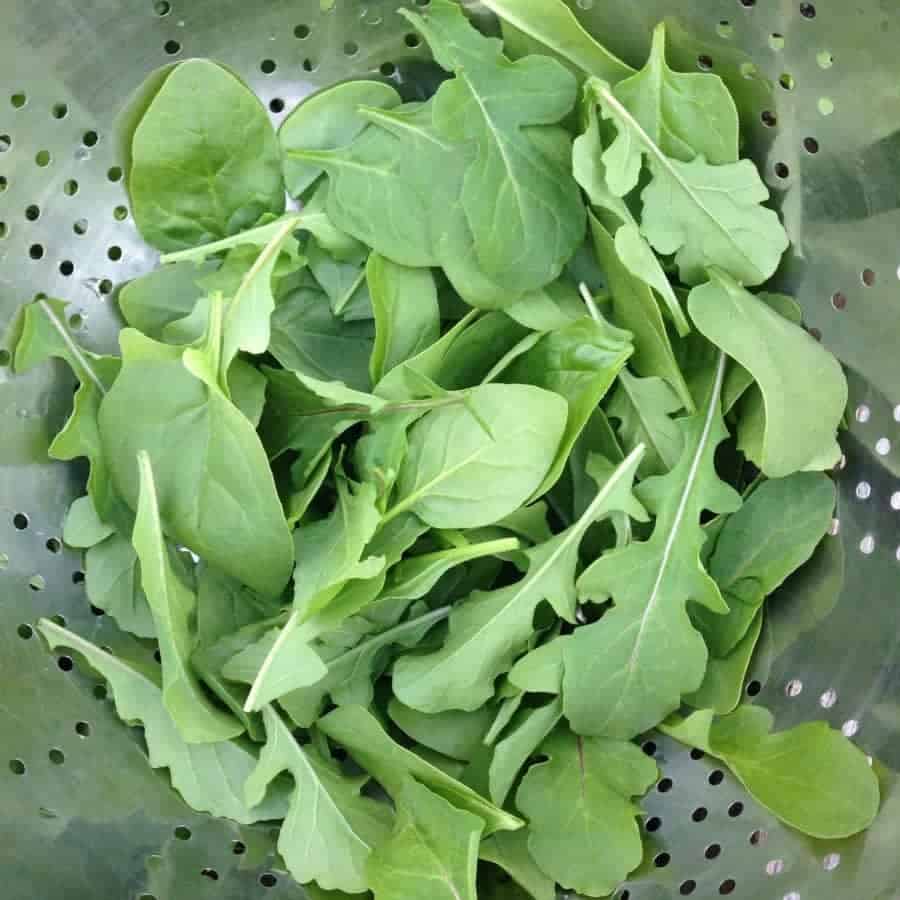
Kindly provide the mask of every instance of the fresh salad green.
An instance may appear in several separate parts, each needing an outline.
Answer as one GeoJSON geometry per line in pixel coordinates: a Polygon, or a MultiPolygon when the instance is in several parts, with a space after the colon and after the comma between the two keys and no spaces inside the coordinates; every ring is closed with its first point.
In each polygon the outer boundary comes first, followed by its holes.
{"type": "Polygon", "coordinates": [[[132,212],[145,240],[163,253],[160,267],[120,289],[120,356],[91,354],[68,332],[64,302],[43,299],[25,307],[14,364],[21,372],[57,356],[79,381],[71,417],[49,448],[54,459],[88,458],[87,494],[71,504],[64,541],[85,551],[88,600],[138,638],[158,641],[161,666],[112,655],[48,620],[39,626],[50,646],[72,649],[107,680],[121,719],[143,725],[149,759],[195,809],[242,822],[278,820],[280,856],[295,879],[337,896],[372,893],[377,900],[461,900],[500,895],[499,869],[535,900],[551,900],[557,887],[605,897],[643,862],[640,799],[660,775],[636,740],[654,727],[723,761],[763,807],[810,836],[839,839],[867,828],[879,810],[878,782],[864,754],[822,722],[773,734],[769,711],[740,703],[770,594],[809,559],[829,527],[836,496],[829,476],[848,390],[839,363],[803,329],[796,304],[782,295],[750,292],[772,277],[789,242],[755,165],[738,157],[738,114],[728,90],[715,74],[672,71],[660,24],[646,66],[636,73],[594,41],[560,0],[486,0],[503,22],[504,41],[482,35],[451,0],[403,11],[447,74],[428,101],[406,102],[391,84],[358,80],[308,97],[275,132],[263,107],[236,75],[209,60],[190,60],[152,75],[121,120],[132,212]]]}

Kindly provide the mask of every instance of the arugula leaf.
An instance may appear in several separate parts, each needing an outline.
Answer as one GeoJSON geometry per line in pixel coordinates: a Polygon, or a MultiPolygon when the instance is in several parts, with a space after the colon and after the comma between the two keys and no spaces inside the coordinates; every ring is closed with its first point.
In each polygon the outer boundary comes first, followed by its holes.
{"type": "Polygon", "coordinates": [[[274,784],[267,794],[263,792],[249,804],[243,798],[243,784],[258,763],[252,746],[241,741],[195,744],[185,742],[163,703],[162,693],[153,671],[120,659],[44,618],[37,626],[52,649],[65,646],[79,653],[89,665],[108,681],[117,712],[122,720],[130,724],[142,723],[151,768],[168,768],[173,786],[193,809],[245,824],[283,818],[287,811],[287,800],[281,784],[274,784]]]}
{"type": "Polygon", "coordinates": [[[66,324],[65,305],[61,300],[37,300],[25,307],[21,332],[14,359],[15,370],[21,374],[53,357],[64,360],[71,368],[80,384],[75,394],[73,411],[65,425],[50,444],[47,454],[52,458],[67,461],[86,456],[90,464],[87,490],[95,509],[103,522],[122,518],[116,508],[120,502],[110,480],[108,462],[103,451],[98,425],[98,415],[101,403],[120,372],[120,361],[113,357],[96,355],[80,347],[72,336],[66,324]]]}
{"type": "Polygon", "coordinates": [[[557,895],[554,881],[542,872],[535,862],[528,848],[530,831],[527,827],[514,832],[498,832],[483,841],[480,850],[480,858],[501,867],[516,883],[522,887],[533,900],[555,900],[557,895]]]}
{"type": "Polygon", "coordinates": [[[699,749],[723,761],[757,801],[786,824],[810,836],[822,839],[837,839],[851,836],[868,828],[879,811],[879,782],[864,754],[846,738],[823,722],[809,722],[785,732],[770,733],[775,719],[769,711],[759,707],[743,706],[731,715],[716,720],[711,710],[697,712],[685,718],[676,715],[659,727],[663,732],[688,745],[699,749]]]}
{"type": "Polygon", "coordinates": [[[153,617],[142,587],[137,555],[130,541],[117,533],[113,534],[90,548],[85,555],[85,585],[87,597],[91,604],[114,618],[120,628],[142,638],[156,638],[156,630],[153,617]]]}
{"type": "Polygon", "coordinates": [[[730,608],[727,616],[711,615],[700,609],[693,610],[693,617],[714,656],[727,656],[745,634],[764,599],[783,583],[786,578],[807,561],[829,528],[836,500],[835,487],[828,477],[815,473],[798,473],[787,478],[766,481],[753,491],[740,510],[724,522],[709,562],[709,572],[717,581],[730,608]]]}
{"type": "Polygon", "coordinates": [[[342,83],[326,88],[308,96],[285,118],[278,131],[278,137],[284,157],[284,174],[287,191],[291,196],[299,197],[322,175],[323,169],[305,163],[292,155],[292,151],[337,149],[349,145],[369,124],[360,114],[360,107],[393,108],[400,104],[400,96],[392,86],[380,82],[360,80],[342,83]]]}
{"type": "Polygon", "coordinates": [[[490,797],[502,807],[522,768],[563,717],[562,699],[556,698],[544,706],[530,709],[520,709],[510,723],[507,734],[495,746],[489,770],[490,797]]]}
{"type": "Polygon", "coordinates": [[[401,657],[394,666],[393,683],[395,693],[401,701],[421,711],[434,713],[450,709],[475,710],[494,694],[494,679],[508,669],[532,634],[535,611],[542,600],[550,601],[558,615],[571,621],[575,611],[574,579],[581,539],[592,523],[615,509],[621,509],[631,493],[632,480],[642,453],[640,449],[633,452],[601,491],[578,523],[545,543],[523,551],[529,562],[528,572],[520,581],[491,592],[477,591],[452,611],[447,639],[440,651],[424,655],[401,657]]]}
{"type": "Polygon", "coordinates": [[[565,638],[554,637],[545,643],[531,650],[519,659],[511,669],[508,677],[511,684],[523,692],[557,694],[562,693],[563,659],[562,653],[565,638]]]}
{"type": "Polygon", "coordinates": [[[690,292],[689,307],[691,316],[700,331],[710,340],[748,369],[761,389],[765,411],[765,430],[760,444],[751,448],[746,440],[747,430],[739,424],[738,434],[751,459],[770,477],[780,478],[814,463],[824,454],[839,458],[835,435],[847,403],[847,383],[839,362],[800,327],[792,323],[750,294],[724,272],[712,269],[709,283],[690,292]],[[785,372],[791,372],[790,380],[785,378],[785,372]]]}
{"type": "Polygon", "coordinates": [[[720,410],[725,364],[724,354],[716,367],[714,381],[703,409],[693,416],[679,421],[685,437],[685,449],[678,464],[669,474],[656,480],[660,500],[655,527],[649,541],[632,543],[598,558],[578,579],[578,596],[597,603],[614,597],[614,606],[597,622],[577,630],[564,648],[564,699],[566,715],[575,732],[627,740],[649,728],[678,707],[682,696],[700,688],[707,660],[706,646],[687,615],[688,600],[725,613],[727,608],[715,583],[702,566],[699,557],[706,538],[699,521],[702,511],[731,512],[740,506],[740,496],[718,478],[714,463],[715,449],[727,434],[720,410]]]}
{"type": "Polygon", "coordinates": [[[542,482],[554,460],[566,423],[566,402],[554,393],[530,386],[489,384],[471,390],[467,406],[452,406],[429,413],[410,429],[409,450],[400,472],[395,501],[388,514],[389,519],[409,510],[434,527],[452,528],[485,526],[517,509],[542,482]],[[469,409],[473,409],[504,441],[488,436],[469,409]]]}
{"type": "MultiPolygon", "coordinates": [[[[508,25],[549,49],[578,70],[614,83],[633,73],[632,69],[596,41],[580,24],[573,13],[562,0],[483,0],[483,4],[499,16],[508,25]]],[[[509,39],[504,28],[504,35],[509,39]]]]}
{"type": "Polygon", "coordinates": [[[133,131],[128,182],[132,213],[144,240],[165,252],[204,244],[253,225],[265,213],[281,213],[284,208],[284,191],[278,142],[264,107],[243,83],[221,66],[197,58],[178,65],[167,76],[133,131]],[[199,117],[195,97],[202,97],[202,113],[199,117]]]}
{"type": "Polygon", "coordinates": [[[211,705],[190,667],[190,656],[193,649],[191,622],[196,610],[196,598],[175,574],[168,556],[169,551],[162,531],[153,472],[148,454],[141,452],[138,456],[140,490],[132,541],[141,563],[141,580],[154,622],[162,656],[163,702],[178,730],[188,743],[214,743],[234,737],[243,731],[242,723],[211,705]]]}
{"type": "Polygon", "coordinates": [[[426,714],[405,705],[395,698],[391,698],[387,707],[387,713],[396,726],[420,744],[453,759],[465,762],[470,762],[482,746],[482,741],[493,719],[494,711],[486,706],[473,712],[449,711],[433,715],[426,714]]]}
{"type": "Polygon", "coordinates": [[[168,534],[226,573],[236,577],[264,596],[278,596],[289,578],[293,559],[293,547],[263,448],[251,424],[217,388],[193,376],[182,362],[181,351],[149,340],[130,328],[119,335],[123,354],[122,371],[100,406],[100,437],[118,490],[134,509],[137,504],[138,475],[135,460],[140,449],[149,452],[157,485],[161,514],[168,534]]]}
{"type": "MultiPolygon", "coordinates": [[[[450,607],[441,607],[364,638],[348,647],[333,642],[327,646],[315,645],[315,651],[324,662],[325,673],[314,683],[294,690],[280,697],[279,702],[295,723],[303,727],[310,727],[320,715],[325,698],[330,694],[337,705],[358,705],[367,706],[372,702],[373,692],[372,684],[378,671],[383,668],[382,658],[385,650],[395,644],[405,644],[420,640],[433,626],[446,618],[450,607]]],[[[372,628],[371,623],[363,627],[372,628]]]]}
{"type": "Polygon", "coordinates": [[[631,375],[626,369],[620,373],[618,385],[607,408],[608,417],[619,421],[618,433],[624,447],[630,450],[641,442],[648,448],[640,470],[641,476],[660,475],[674,468],[683,451],[684,438],[678,423],[671,416],[682,408],[682,402],[669,385],[659,377],[640,378],[631,375]]]}
{"type": "Polygon", "coordinates": [[[474,239],[476,256],[489,277],[510,290],[522,292],[538,289],[556,279],[584,236],[584,211],[571,173],[542,151],[523,129],[530,125],[552,125],[565,117],[575,103],[576,81],[557,61],[535,55],[511,64],[502,54],[501,42],[484,37],[469,24],[459,6],[448,0],[435,0],[421,13],[401,12],[425,37],[439,65],[457,75],[442,84],[435,96],[433,110],[435,128],[448,140],[475,145],[475,160],[466,170],[460,200],[474,239]]]}
{"type": "Polygon", "coordinates": [[[344,706],[330,713],[319,721],[317,726],[324,734],[343,747],[395,798],[402,793],[406,780],[411,777],[461,810],[468,811],[485,821],[485,836],[504,830],[516,830],[524,824],[517,817],[498,808],[472,790],[393,741],[369,712],[358,706],[344,706]]]}
{"type": "Polygon", "coordinates": [[[476,900],[476,875],[479,845],[485,823],[480,817],[454,806],[410,777],[406,779],[402,789],[396,797],[397,817],[394,831],[389,839],[375,849],[368,861],[367,872],[369,884],[377,900],[394,900],[399,897],[415,900],[476,900]]]}
{"type": "Polygon", "coordinates": [[[547,474],[531,497],[536,498],[547,492],[561,475],[574,444],[592,413],[622,370],[633,349],[629,335],[604,321],[585,317],[545,336],[530,350],[514,362],[503,374],[503,381],[529,384],[554,392],[566,400],[569,410],[565,430],[554,460],[547,474]]]}
{"type": "Polygon", "coordinates": [[[359,794],[368,777],[351,778],[342,774],[333,760],[324,758],[313,745],[300,746],[273,707],[263,709],[267,741],[260,755],[259,765],[246,782],[245,794],[249,803],[256,803],[276,777],[286,771],[293,777],[294,786],[287,815],[279,833],[278,849],[293,877],[300,883],[313,881],[326,890],[336,889],[358,894],[367,889],[366,865],[374,847],[388,837],[391,819],[390,810],[384,805],[359,794]]]}
{"type": "Polygon", "coordinates": [[[657,765],[634,744],[606,739],[579,737],[566,729],[558,729],[540,748],[549,759],[532,767],[525,776],[516,794],[516,805],[529,819],[531,832],[528,845],[534,859],[543,871],[564,887],[591,896],[606,896],[642,862],[643,849],[636,817],[640,812],[631,799],[636,795],[643,795],[657,778],[657,765]]]}
{"type": "Polygon", "coordinates": [[[776,213],[759,205],[770,196],[755,166],[747,160],[715,166],[699,156],[688,162],[667,157],[637,120],[602,82],[594,81],[592,87],[605,117],[612,119],[620,135],[625,135],[628,140],[612,146],[604,155],[608,185],[619,196],[636,187],[639,171],[634,166],[635,153],[632,144],[649,158],[652,180],[642,193],[643,209],[642,232],[660,255],[675,253],[682,281],[693,286],[704,281],[708,267],[718,266],[747,285],[760,284],[772,275],[790,242],[776,213]]]}
{"type": "Polygon", "coordinates": [[[440,336],[440,314],[434,280],[430,271],[411,269],[395,264],[373,252],[368,259],[366,275],[375,315],[376,335],[369,368],[372,384],[378,384],[387,372],[431,346],[440,336]]]}
{"type": "Polygon", "coordinates": [[[613,300],[613,313],[616,324],[632,333],[634,344],[633,368],[641,377],[661,377],[674,389],[688,411],[693,411],[694,403],[681,371],[677,363],[663,319],[649,286],[630,272],[620,260],[612,237],[597,217],[589,213],[589,218],[595,251],[607,277],[613,300]]]}
{"type": "MultiPolygon", "coordinates": [[[[739,125],[737,110],[733,99],[722,79],[713,73],[678,73],[669,68],[665,58],[666,25],[661,23],[655,27],[649,60],[641,71],[615,85],[611,92],[628,111],[650,140],[669,158],[689,162],[699,155],[712,165],[737,162],[739,125]]],[[[618,159],[630,152],[636,153],[636,171],[641,169],[641,147],[632,143],[633,137],[627,132],[621,131],[608,151],[609,157],[618,159]],[[628,144],[627,149],[617,147],[621,143],[628,144]]]]}

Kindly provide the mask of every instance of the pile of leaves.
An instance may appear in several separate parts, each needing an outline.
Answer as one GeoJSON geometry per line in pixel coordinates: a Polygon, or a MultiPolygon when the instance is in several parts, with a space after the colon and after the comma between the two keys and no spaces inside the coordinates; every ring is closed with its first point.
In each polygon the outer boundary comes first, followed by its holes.
{"type": "Polygon", "coordinates": [[[192,60],[152,75],[123,114],[130,200],[142,236],[163,253],[160,267],[121,289],[121,357],[88,353],[67,330],[64,303],[46,299],[26,307],[15,361],[19,372],[59,356],[79,379],[72,415],[50,448],[54,459],[88,458],[89,484],[65,519],[65,543],[85,550],[88,599],[136,637],[158,641],[161,668],[112,655],[47,620],[39,626],[51,646],[74,649],[108,681],[120,717],[144,727],[150,765],[168,768],[173,785],[194,808],[243,823],[281,819],[279,851],[297,882],[377,898],[475,898],[477,888],[552,900],[557,885],[594,897],[611,893],[643,860],[637,800],[658,780],[657,766],[635,740],[654,727],[725,762],[762,806],[806,834],[834,839],[866,829],[878,811],[878,783],[863,754],[822,722],[775,734],[767,710],[739,703],[769,595],[809,558],[830,524],[836,494],[826,471],[840,459],[836,436],[848,394],[840,365],[802,328],[797,304],[780,294],[748,292],[771,277],[789,243],[755,165],[739,158],[738,112],[717,75],[671,71],[660,25],[647,66],[635,73],[588,37],[562,2],[487,3],[509,21],[508,46],[477,31],[451,0],[404,14],[447,74],[430,100],[405,102],[389,83],[345,82],[306,99],[275,133],[261,103],[234,74],[209,61],[192,60]]]}

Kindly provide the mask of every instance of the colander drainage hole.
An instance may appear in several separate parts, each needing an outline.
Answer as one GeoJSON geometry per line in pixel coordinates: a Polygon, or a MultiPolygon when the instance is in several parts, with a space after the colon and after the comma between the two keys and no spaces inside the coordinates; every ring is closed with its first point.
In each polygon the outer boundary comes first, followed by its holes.
{"type": "Polygon", "coordinates": [[[185,841],[189,840],[191,838],[192,834],[191,830],[187,827],[183,826],[175,827],[174,834],[178,840],[185,841]]]}
{"type": "Polygon", "coordinates": [[[232,842],[232,850],[233,854],[238,855],[243,855],[246,851],[246,845],[240,841],[236,840],[232,842]]]}
{"type": "Polygon", "coordinates": [[[50,762],[56,765],[63,765],[65,761],[65,756],[63,751],[58,748],[54,748],[49,751],[48,755],[50,762]]]}
{"type": "Polygon", "coordinates": [[[85,721],[80,721],[76,723],[75,728],[76,733],[79,737],[88,738],[91,733],[91,727],[89,723],[85,721]]]}
{"type": "Polygon", "coordinates": [[[722,784],[724,780],[724,772],[720,770],[715,770],[710,773],[707,780],[711,786],[718,786],[722,784]]]}
{"type": "Polygon", "coordinates": [[[655,816],[648,819],[645,824],[645,830],[649,833],[654,833],[660,830],[662,826],[662,820],[658,817],[655,816]]]}
{"type": "Polygon", "coordinates": [[[219,875],[217,871],[212,868],[207,867],[201,870],[201,875],[211,880],[216,881],[219,879],[219,875]]]}
{"type": "Polygon", "coordinates": [[[719,888],[719,895],[729,895],[733,893],[736,887],[736,883],[734,879],[729,878],[722,882],[719,888]]]}
{"type": "Polygon", "coordinates": [[[721,854],[721,845],[714,843],[705,848],[704,855],[707,860],[713,860],[718,858],[721,854]]]}
{"type": "Polygon", "coordinates": [[[671,855],[663,851],[654,858],[654,864],[656,868],[664,868],[668,866],[671,861],[671,855]]]}
{"type": "Polygon", "coordinates": [[[739,802],[734,802],[728,809],[728,813],[729,817],[733,818],[737,818],[741,816],[744,811],[744,807],[743,803],[739,802]]]}
{"type": "Polygon", "coordinates": [[[13,525],[17,531],[24,531],[28,526],[28,516],[20,512],[13,515],[13,525]]]}
{"type": "Polygon", "coordinates": [[[274,887],[277,883],[277,877],[271,873],[265,873],[259,878],[260,883],[263,887],[270,888],[274,887]]]}
{"type": "Polygon", "coordinates": [[[12,773],[20,776],[26,774],[26,767],[24,763],[21,759],[14,759],[9,762],[9,767],[12,773]]]}
{"type": "Polygon", "coordinates": [[[696,890],[697,884],[694,880],[687,880],[680,885],[679,892],[682,896],[690,896],[696,890]]]}

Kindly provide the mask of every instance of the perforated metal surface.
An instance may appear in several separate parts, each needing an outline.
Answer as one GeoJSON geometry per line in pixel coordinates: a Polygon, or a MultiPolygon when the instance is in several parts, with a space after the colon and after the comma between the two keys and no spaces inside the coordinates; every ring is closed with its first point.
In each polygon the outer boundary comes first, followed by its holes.
{"type": "MultiPolygon", "coordinates": [[[[414,83],[428,76],[424,51],[389,1],[340,0],[325,13],[317,0],[250,2],[234,0],[44,0],[5,0],[0,46],[0,321],[5,336],[0,351],[0,874],[4,899],[303,897],[277,865],[267,827],[243,828],[194,814],[146,764],[139,733],[121,726],[95,678],[49,653],[30,629],[40,615],[62,615],[73,629],[119,653],[153,654],[88,609],[79,580],[79,559],[58,545],[64,509],[83,484],[83,470],[46,461],[46,447],[68,411],[71,383],[60,368],[14,378],[8,366],[18,308],[38,292],[63,297],[81,318],[80,337],[93,349],[110,349],[118,326],[113,287],[154,265],[129,218],[111,131],[114,113],[151,69],[188,56],[212,56],[237,70],[271,106],[275,122],[314,87],[366,72],[414,83]]],[[[779,280],[802,302],[808,322],[851,369],[851,404],[835,531],[808,568],[773,600],[764,643],[747,691],[775,710],[779,728],[820,717],[843,729],[885,766],[885,807],[873,831],[855,840],[823,844],[790,833],[757,807],[726,773],[665,739],[652,738],[665,779],[647,800],[648,862],[616,896],[633,900],[729,896],[746,900],[892,900],[900,895],[900,795],[888,770],[900,768],[900,354],[900,166],[900,24],[893,0],[703,0],[571,1],[585,25],[632,64],[641,65],[653,24],[666,17],[678,67],[711,66],[730,82],[742,107],[748,152],[760,163],[795,244],[779,280]]]]}

